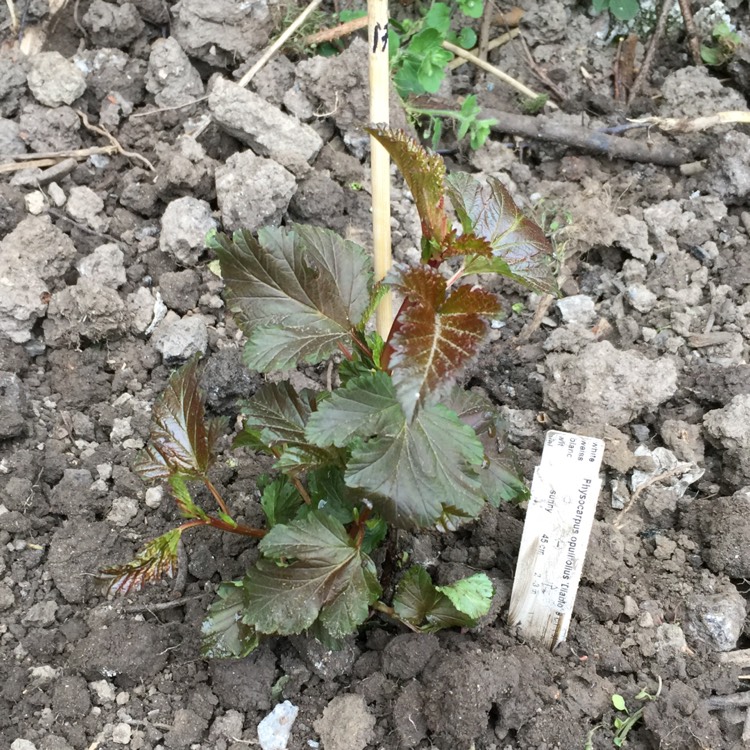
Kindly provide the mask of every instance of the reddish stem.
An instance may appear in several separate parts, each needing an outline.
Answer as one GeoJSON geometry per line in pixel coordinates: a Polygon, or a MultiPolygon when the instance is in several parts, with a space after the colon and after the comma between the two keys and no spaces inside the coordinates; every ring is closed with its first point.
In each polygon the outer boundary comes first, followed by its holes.
{"type": "Polygon", "coordinates": [[[266,535],[267,530],[250,527],[243,524],[239,524],[233,525],[220,519],[210,516],[204,519],[195,519],[182,524],[179,528],[184,531],[190,528],[201,526],[208,526],[219,530],[260,539],[266,535]]]}
{"type": "Polygon", "coordinates": [[[218,491],[209,479],[205,477],[204,482],[211,493],[216,500],[220,508],[227,516],[232,516],[228,509],[223,499],[218,491]]]}

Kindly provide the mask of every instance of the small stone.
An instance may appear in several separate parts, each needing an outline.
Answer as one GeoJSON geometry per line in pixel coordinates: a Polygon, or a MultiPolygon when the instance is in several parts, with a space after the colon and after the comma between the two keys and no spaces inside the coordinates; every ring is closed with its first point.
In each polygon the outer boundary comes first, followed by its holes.
{"type": "Polygon", "coordinates": [[[114,418],[110,435],[110,440],[115,443],[120,443],[133,434],[132,417],[127,417],[123,418],[114,418]]]}
{"type": "Polygon", "coordinates": [[[270,224],[278,224],[288,207],[297,187],[297,182],[293,174],[273,160],[257,156],[252,151],[248,150],[231,155],[216,171],[216,187],[217,199],[221,212],[223,226],[229,231],[243,228],[253,233],[263,226],[270,224]]]}
{"type": "Polygon", "coordinates": [[[57,51],[39,53],[31,57],[27,81],[30,90],[39,103],[45,106],[54,108],[63,105],[70,105],[83,94],[86,88],[85,78],[80,70],[72,63],[67,60],[57,51]]]}
{"type": "Polygon", "coordinates": [[[623,614],[630,619],[634,619],[638,616],[640,611],[637,603],[634,598],[626,594],[623,599],[623,614]]]}
{"type": "Polygon", "coordinates": [[[59,208],[63,206],[67,200],[67,197],[63,189],[55,182],[51,182],[47,188],[47,194],[54,205],[59,208]]]}
{"type": "Polygon", "coordinates": [[[159,107],[170,107],[183,105],[204,95],[204,87],[199,73],[191,64],[189,59],[176,39],[171,37],[156,40],[152,45],[148,63],[148,70],[146,76],[146,88],[155,95],[154,100],[159,107]]]}
{"type": "Polygon", "coordinates": [[[724,652],[734,650],[741,635],[746,615],[744,599],[734,587],[722,593],[694,597],[687,604],[684,626],[685,632],[690,639],[697,641],[715,651],[724,652]]]}
{"type": "Polygon", "coordinates": [[[33,191],[25,196],[24,198],[27,211],[31,214],[37,216],[43,213],[48,206],[45,196],[41,191],[33,191]]]}
{"type": "Polygon", "coordinates": [[[163,488],[160,486],[156,486],[147,489],[145,493],[145,502],[146,506],[152,509],[157,509],[160,507],[163,497],[163,488]]]}
{"type": "Polygon", "coordinates": [[[43,666],[32,668],[30,671],[30,677],[38,686],[49,684],[58,678],[61,670],[55,668],[49,665],[43,665],[43,666]]]}
{"type": "Polygon", "coordinates": [[[27,431],[26,422],[27,401],[25,388],[20,378],[15,373],[0,371],[0,441],[22,435],[27,431]]]}
{"type": "Polygon", "coordinates": [[[122,691],[117,694],[115,701],[118,706],[122,706],[126,705],[129,701],[130,697],[129,693],[125,691],[122,691]]]}
{"type": "Polygon", "coordinates": [[[91,228],[97,231],[103,230],[108,224],[106,218],[99,216],[104,208],[104,203],[97,193],[87,186],[75,186],[70,189],[66,207],[68,214],[74,219],[80,222],[85,223],[91,228]]]}
{"type": "Polygon", "coordinates": [[[637,311],[644,313],[650,312],[654,307],[657,301],[656,295],[642,283],[634,283],[627,287],[626,291],[626,295],[629,302],[637,311]]]}
{"type": "Polygon", "coordinates": [[[209,734],[209,740],[212,741],[222,738],[230,740],[241,737],[244,723],[244,718],[243,714],[235,710],[230,709],[224,715],[215,719],[211,727],[209,734]]]}
{"type": "Polygon", "coordinates": [[[175,712],[172,729],[167,734],[164,741],[166,747],[175,750],[182,750],[201,740],[207,725],[207,721],[193,711],[185,709],[179,709],[175,712]]]}
{"type": "Polygon", "coordinates": [[[89,278],[98,283],[116,289],[126,283],[127,279],[124,261],[124,254],[117,244],[109,243],[98,247],[92,252],[77,263],[77,269],[82,277],[89,278]]]}
{"type": "Polygon", "coordinates": [[[131,742],[132,731],[131,727],[125,723],[117,723],[113,729],[112,734],[112,741],[117,744],[127,745],[131,742]]]}
{"type": "Polygon", "coordinates": [[[16,739],[11,743],[10,750],[37,750],[37,746],[29,740],[23,739],[16,739]]]}
{"type": "Polygon", "coordinates": [[[15,597],[12,590],[4,581],[0,581],[0,611],[4,611],[9,609],[15,605],[15,597]]]}
{"type": "Polygon", "coordinates": [[[318,154],[324,142],[314,129],[287,114],[255,93],[220,76],[214,84],[209,97],[209,105],[214,119],[223,130],[251,147],[256,154],[270,158],[294,172],[306,171],[307,164],[318,154]]]}
{"type": "Polygon", "coordinates": [[[180,318],[169,313],[164,321],[158,326],[153,335],[152,342],[155,348],[162,356],[166,364],[172,365],[184,362],[198,352],[204,355],[208,346],[208,333],[206,323],[202,316],[188,316],[180,318]]]}
{"type": "Polygon", "coordinates": [[[216,228],[216,222],[213,217],[210,205],[205,201],[187,196],[170,202],[163,213],[160,240],[160,249],[175,258],[178,263],[185,266],[192,266],[196,264],[205,249],[205,238],[209,231],[216,228]]]}
{"type": "Polygon", "coordinates": [[[54,600],[48,600],[48,601],[37,603],[30,608],[23,618],[24,624],[34,625],[40,627],[48,627],[55,623],[58,606],[54,600]]]}
{"type": "Polygon", "coordinates": [[[82,19],[82,24],[89,32],[91,42],[97,47],[125,47],[135,40],[143,30],[145,25],[133,3],[126,2],[119,5],[98,0],[93,0],[82,19]]]}
{"type": "Polygon", "coordinates": [[[257,728],[258,740],[262,750],[286,750],[292,728],[297,716],[299,709],[288,700],[277,705],[270,714],[265,717],[259,724],[257,728]]]}
{"type": "Polygon", "coordinates": [[[115,700],[115,688],[108,680],[99,680],[89,683],[89,686],[93,692],[97,695],[100,703],[110,703],[115,700]]]}
{"type": "Polygon", "coordinates": [[[579,294],[563,298],[557,301],[557,306],[562,318],[565,323],[572,323],[585,326],[590,325],[594,320],[596,316],[595,304],[592,298],[586,295],[579,294]]]}
{"type": "Polygon", "coordinates": [[[118,527],[126,527],[130,521],[138,515],[138,504],[135,499],[127,497],[119,497],[114,500],[112,508],[106,519],[118,527]]]}
{"type": "Polygon", "coordinates": [[[320,718],[313,722],[314,729],[321,736],[323,747],[327,750],[363,750],[371,740],[376,718],[368,710],[364,699],[361,695],[349,694],[336,696],[328,705],[320,718]]]}

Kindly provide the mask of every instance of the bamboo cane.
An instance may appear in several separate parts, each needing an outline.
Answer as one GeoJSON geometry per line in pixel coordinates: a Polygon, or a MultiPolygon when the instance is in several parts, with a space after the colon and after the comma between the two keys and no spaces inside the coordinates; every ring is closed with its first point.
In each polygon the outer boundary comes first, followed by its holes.
{"type": "MultiPolygon", "coordinates": [[[[388,39],[388,0],[368,0],[369,79],[370,91],[370,120],[372,124],[387,125],[389,121],[389,62],[388,39]]],[[[384,147],[371,136],[371,162],[374,270],[375,280],[379,281],[384,278],[391,266],[390,193],[390,158],[384,147]]],[[[381,301],[376,312],[376,328],[381,337],[386,341],[393,320],[392,299],[390,292],[381,301]]]]}

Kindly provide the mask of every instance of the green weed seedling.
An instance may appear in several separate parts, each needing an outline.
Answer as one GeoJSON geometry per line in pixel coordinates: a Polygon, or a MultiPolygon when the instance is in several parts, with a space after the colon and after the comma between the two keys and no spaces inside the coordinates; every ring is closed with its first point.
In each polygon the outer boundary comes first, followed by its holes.
{"type": "Polygon", "coordinates": [[[720,66],[724,65],[732,59],[742,43],[742,39],[738,33],[730,27],[728,23],[723,22],[713,27],[711,43],[701,45],[700,50],[703,62],[711,66],[720,66]]]}
{"type": "MultiPolygon", "coordinates": [[[[613,744],[617,747],[623,747],[629,733],[637,723],[643,716],[644,706],[631,713],[626,704],[625,700],[622,695],[615,694],[611,696],[613,706],[620,714],[614,718],[613,724],[614,728],[613,744]]],[[[638,701],[654,701],[659,697],[662,687],[662,682],[660,676],[658,679],[658,686],[655,694],[650,694],[644,688],[633,698],[638,701]]]]}
{"type": "Polygon", "coordinates": [[[186,530],[206,526],[258,540],[259,559],[241,579],[223,583],[203,625],[203,653],[210,657],[242,657],[255,649],[264,636],[309,633],[332,647],[378,611],[417,632],[472,626],[489,610],[493,589],[484,572],[440,587],[422,567],[406,563],[394,591],[383,592],[373,555],[391,529],[451,531],[476,518],[485,507],[527,495],[504,444],[503,426],[493,404],[483,395],[461,389],[455,379],[481,352],[491,320],[502,312],[499,298],[476,282],[477,274],[501,274],[539,292],[556,292],[551,246],[540,227],[524,216],[500,182],[489,178],[487,186],[465,172],[446,176],[443,161],[400,132],[372,128],[371,133],[388,150],[412,192],[422,222],[421,263],[396,267],[381,284],[372,284],[370,258],[363,248],[326,229],[298,225],[260,230],[257,237],[242,229],[230,237],[215,232],[207,241],[218,257],[228,306],[247,339],[242,357],[249,368],[265,373],[329,361],[333,355],[344,356],[338,370],[339,388],[296,391],[288,381],[267,383],[243,404],[244,424],[233,445],[272,456],[275,475],[260,483],[264,527],[251,527],[236,515],[210,478],[218,438],[227,425],[220,419],[207,419],[198,385],[198,361],[192,360],[173,374],[154,407],[149,442],[134,468],[146,480],[168,482],[184,523],[147,544],[132,562],[101,571],[110,593],[137,592],[148,582],[177,573],[179,540],[186,530]],[[368,325],[384,289],[397,289],[403,301],[385,342],[368,325]],[[444,204],[447,195],[463,229],[455,229],[444,204]]]}
{"type": "Polygon", "coordinates": [[[631,21],[637,16],[640,11],[640,3],[636,0],[593,0],[592,5],[592,9],[597,13],[608,10],[615,19],[624,22],[631,21]]]}

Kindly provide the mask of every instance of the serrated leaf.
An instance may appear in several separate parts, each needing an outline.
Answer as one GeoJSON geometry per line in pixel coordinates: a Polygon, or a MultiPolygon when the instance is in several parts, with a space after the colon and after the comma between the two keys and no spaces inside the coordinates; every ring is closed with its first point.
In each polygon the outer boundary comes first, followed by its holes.
{"type": "Polygon", "coordinates": [[[324,447],[320,447],[308,440],[305,434],[305,427],[315,405],[316,395],[311,391],[305,390],[299,393],[287,382],[263,385],[251,399],[243,404],[242,411],[246,418],[244,430],[249,430],[251,444],[256,434],[261,444],[273,448],[281,446],[283,450],[275,465],[277,469],[287,472],[294,472],[334,461],[336,457],[324,447]]]}
{"type": "Polygon", "coordinates": [[[312,227],[294,226],[293,231],[269,228],[260,231],[257,240],[244,230],[237,231],[231,240],[223,234],[214,234],[209,243],[219,257],[229,305],[244,333],[248,336],[244,356],[247,366],[264,372],[294,367],[299,360],[312,363],[320,362],[337,350],[338,344],[349,341],[351,330],[359,324],[369,300],[370,262],[362,248],[328,230],[312,227]]]}
{"type": "Polygon", "coordinates": [[[183,476],[179,475],[172,475],[169,479],[169,483],[173,492],[177,506],[181,514],[184,518],[191,519],[195,518],[204,519],[208,518],[207,514],[198,506],[197,506],[193,500],[183,476]]]}
{"type": "Polygon", "coordinates": [[[261,498],[261,505],[267,519],[269,527],[273,527],[278,524],[286,524],[294,518],[303,502],[296,488],[284,477],[280,477],[269,484],[264,488],[261,498]]]}
{"type": "MultiPolygon", "coordinates": [[[[419,566],[414,566],[405,573],[397,587],[393,602],[394,611],[398,617],[426,632],[432,632],[451,627],[474,627],[477,618],[457,609],[449,597],[433,584],[428,573],[419,566]]],[[[481,608],[478,603],[472,603],[477,610],[481,608]]]]}
{"type": "Polygon", "coordinates": [[[403,307],[391,342],[392,350],[390,361],[394,386],[407,419],[411,419],[418,405],[435,400],[458,375],[477,353],[486,336],[488,328],[486,317],[496,315],[501,309],[495,295],[485,290],[464,285],[455,287],[448,291],[446,280],[438,271],[427,266],[416,266],[402,271],[395,285],[407,298],[409,303],[403,307]]]}
{"type": "Polygon", "coordinates": [[[217,599],[210,607],[201,628],[203,639],[201,647],[201,655],[205,658],[219,659],[230,658],[244,658],[259,646],[259,637],[252,627],[242,623],[242,613],[244,609],[244,593],[241,580],[222,584],[217,591],[217,599]]]}
{"type": "MultiPolygon", "coordinates": [[[[529,492],[521,477],[521,473],[514,453],[506,438],[506,427],[490,400],[480,393],[455,387],[445,401],[445,405],[457,414],[460,419],[474,429],[484,448],[485,460],[481,468],[477,470],[477,476],[481,484],[484,496],[494,507],[498,507],[499,503],[525,499],[529,492]]],[[[449,520],[445,526],[450,527],[449,520]]]]}
{"type": "Polygon", "coordinates": [[[214,447],[224,421],[212,421],[206,424],[204,407],[198,385],[197,370],[198,361],[197,356],[172,374],[166,388],[156,401],[153,409],[149,441],[132,468],[144,479],[166,479],[175,473],[194,478],[204,478],[214,459],[214,447]]]}
{"type": "Polygon", "coordinates": [[[474,432],[445,407],[438,404],[422,408],[411,423],[402,422],[396,435],[375,438],[354,446],[345,476],[347,484],[367,491],[376,510],[390,523],[402,528],[422,528],[434,525],[440,520],[446,506],[457,508],[467,519],[476,517],[483,506],[482,489],[475,472],[483,460],[483,447],[474,432]]]}
{"type": "Polygon", "coordinates": [[[551,261],[553,249],[540,227],[524,215],[515,203],[506,188],[496,178],[488,178],[488,187],[484,186],[469,173],[455,172],[446,179],[446,190],[465,232],[470,232],[488,241],[493,251],[493,258],[472,256],[467,258],[465,273],[497,273],[513,279],[539,292],[557,294],[557,286],[551,261]]]}
{"type": "Polygon", "coordinates": [[[121,594],[136,593],[142,589],[145,584],[159,580],[165,577],[173,578],[177,571],[178,545],[183,530],[176,528],[152,540],[146,544],[133,560],[124,565],[107,567],[101,570],[99,577],[106,585],[106,591],[110,594],[121,594]]]}
{"type": "Polygon", "coordinates": [[[345,447],[357,436],[365,438],[378,434],[396,434],[403,419],[403,412],[397,400],[392,380],[384,371],[362,375],[349,381],[346,386],[333,392],[330,398],[321,403],[318,409],[309,419],[305,433],[308,440],[318,446],[334,445],[338,447],[345,447]]]}
{"type": "Polygon", "coordinates": [[[307,476],[308,489],[314,508],[334,517],[343,524],[351,523],[354,519],[354,509],[362,498],[361,493],[347,486],[344,481],[343,468],[327,466],[309,472],[307,476]]]}
{"type": "Polygon", "coordinates": [[[320,617],[320,622],[335,639],[352,632],[368,617],[369,604],[379,596],[379,587],[375,591],[372,577],[365,572],[373,566],[369,558],[363,556],[342,525],[333,518],[313,510],[305,518],[272,528],[259,545],[266,558],[259,561],[245,579],[246,607],[242,621],[253,625],[258,632],[288,635],[303,632],[320,617]],[[274,560],[294,560],[282,566],[274,560]]]}
{"type": "Polygon", "coordinates": [[[384,128],[372,128],[367,131],[384,146],[402,174],[413,196],[421,221],[423,238],[428,242],[433,242],[441,246],[449,230],[449,221],[445,210],[444,193],[445,165],[440,155],[428,153],[421,145],[401,131],[384,128]]]}
{"type": "Polygon", "coordinates": [[[491,580],[485,573],[478,573],[445,586],[436,586],[436,590],[446,596],[451,602],[455,608],[472,619],[478,619],[483,616],[489,611],[494,591],[491,580]]]}
{"type": "Polygon", "coordinates": [[[412,566],[403,576],[397,586],[393,601],[393,609],[400,619],[419,627],[425,620],[428,613],[434,609],[441,596],[435,588],[427,571],[418,566],[412,566]]]}

